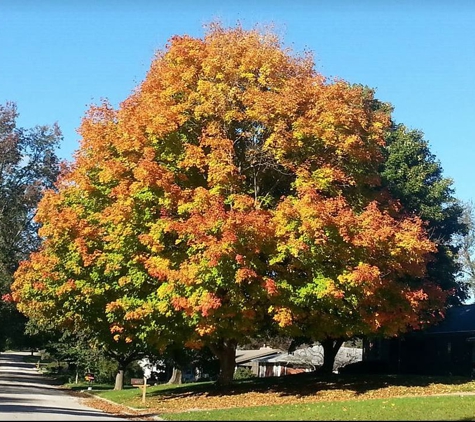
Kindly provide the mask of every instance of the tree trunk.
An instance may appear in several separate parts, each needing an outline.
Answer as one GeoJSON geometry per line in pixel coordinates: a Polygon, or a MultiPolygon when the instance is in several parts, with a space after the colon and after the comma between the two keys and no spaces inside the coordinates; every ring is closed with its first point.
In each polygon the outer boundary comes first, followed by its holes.
{"type": "Polygon", "coordinates": [[[217,385],[225,386],[231,384],[233,380],[236,363],[236,352],[237,342],[232,339],[230,340],[222,340],[218,343],[210,345],[210,348],[217,358],[219,359],[220,369],[217,381],[217,385]]]}
{"type": "Polygon", "coordinates": [[[173,367],[173,371],[171,376],[167,384],[171,384],[180,385],[182,384],[182,371],[179,369],[175,367],[173,367]]]}
{"type": "Polygon", "coordinates": [[[116,375],[114,390],[121,390],[123,389],[124,375],[124,369],[120,367],[116,375]]]}
{"type": "Polygon", "coordinates": [[[327,338],[320,342],[324,350],[324,361],[322,366],[319,372],[323,374],[332,374],[336,356],[338,352],[344,341],[343,339],[339,338],[337,339],[327,338]]]}
{"type": "Polygon", "coordinates": [[[122,390],[124,383],[124,375],[127,369],[131,362],[132,362],[136,359],[138,355],[138,351],[132,350],[130,353],[124,354],[117,353],[113,351],[105,349],[106,355],[115,360],[118,364],[118,370],[116,374],[114,390],[122,390]]]}

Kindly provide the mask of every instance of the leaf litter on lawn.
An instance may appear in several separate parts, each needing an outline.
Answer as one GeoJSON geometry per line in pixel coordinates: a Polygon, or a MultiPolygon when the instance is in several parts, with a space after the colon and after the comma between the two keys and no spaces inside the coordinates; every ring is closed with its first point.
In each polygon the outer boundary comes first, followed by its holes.
{"type": "MultiPolygon", "coordinates": [[[[155,389],[151,387],[147,395],[145,407],[149,413],[160,414],[170,412],[181,412],[193,410],[202,410],[290,404],[298,404],[316,402],[327,402],[349,400],[363,400],[381,398],[391,398],[405,396],[421,396],[462,393],[469,394],[475,394],[475,381],[464,377],[442,377],[420,376],[390,375],[372,375],[350,376],[332,375],[327,378],[308,373],[304,374],[267,378],[258,378],[235,383],[227,387],[218,387],[213,384],[187,384],[171,389],[155,389]]],[[[144,407],[141,401],[141,396],[137,395],[126,404],[133,408],[144,407]]]]}

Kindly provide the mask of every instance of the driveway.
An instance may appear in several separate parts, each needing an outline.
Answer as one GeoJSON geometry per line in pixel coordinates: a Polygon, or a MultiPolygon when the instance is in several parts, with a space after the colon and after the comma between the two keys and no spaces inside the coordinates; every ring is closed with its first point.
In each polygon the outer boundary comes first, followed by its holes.
{"type": "Polygon", "coordinates": [[[86,406],[81,398],[72,396],[63,390],[50,379],[39,373],[33,363],[26,363],[22,361],[23,356],[31,354],[27,352],[6,352],[0,354],[0,421],[52,421],[56,420],[67,421],[122,421],[133,418],[110,415],[102,411],[86,406]]]}

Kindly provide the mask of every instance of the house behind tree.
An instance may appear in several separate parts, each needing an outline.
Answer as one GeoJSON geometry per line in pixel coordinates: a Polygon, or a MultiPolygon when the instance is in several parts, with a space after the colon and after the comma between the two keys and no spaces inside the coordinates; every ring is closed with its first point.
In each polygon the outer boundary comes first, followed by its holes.
{"type": "Polygon", "coordinates": [[[365,339],[363,347],[363,360],[369,370],[373,367],[381,371],[389,373],[402,373],[428,375],[457,375],[470,377],[474,375],[475,363],[475,304],[451,307],[447,310],[446,317],[441,322],[426,329],[411,332],[401,336],[388,339],[365,339]]]}

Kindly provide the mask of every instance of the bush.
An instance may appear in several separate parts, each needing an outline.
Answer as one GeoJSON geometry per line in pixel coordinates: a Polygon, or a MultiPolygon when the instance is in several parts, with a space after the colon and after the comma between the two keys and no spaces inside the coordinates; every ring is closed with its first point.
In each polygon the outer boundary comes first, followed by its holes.
{"type": "Polygon", "coordinates": [[[124,382],[126,379],[129,383],[131,378],[143,378],[144,374],[143,368],[139,365],[138,361],[133,361],[127,368],[124,374],[124,382]]]}
{"type": "Polygon", "coordinates": [[[361,361],[349,364],[339,369],[339,373],[342,374],[385,374],[389,373],[388,367],[387,363],[378,361],[361,361]]]}
{"type": "MultiPolygon", "coordinates": [[[[88,369],[95,375],[95,383],[114,383],[117,372],[118,365],[116,361],[103,356],[98,356],[96,362],[91,362],[88,369]]],[[[85,374],[81,374],[83,379],[85,374]]]]}
{"type": "Polygon", "coordinates": [[[245,367],[238,367],[235,372],[234,374],[234,378],[235,380],[252,378],[257,376],[252,372],[253,371],[249,368],[245,367]]]}

